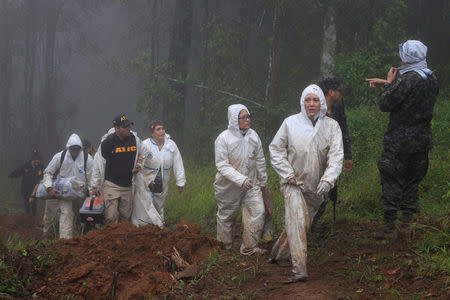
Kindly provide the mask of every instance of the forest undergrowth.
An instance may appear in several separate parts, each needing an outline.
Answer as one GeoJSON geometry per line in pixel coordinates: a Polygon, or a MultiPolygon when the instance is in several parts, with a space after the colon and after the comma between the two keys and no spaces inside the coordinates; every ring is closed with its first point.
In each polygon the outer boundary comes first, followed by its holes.
{"type": "MultiPolygon", "coordinates": [[[[340,293],[372,297],[381,296],[394,299],[399,297],[416,298],[449,295],[450,261],[448,250],[450,246],[449,214],[450,210],[449,198],[450,194],[449,162],[450,120],[448,113],[450,104],[444,97],[440,97],[436,104],[433,122],[434,147],[430,154],[430,167],[426,177],[420,186],[420,197],[421,213],[415,216],[412,232],[412,238],[394,243],[374,241],[372,235],[381,220],[381,206],[379,202],[381,191],[376,163],[381,151],[383,133],[387,124],[387,114],[383,114],[375,107],[364,105],[348,110],[347,115],[352,141],[354,168],[352,172],[343,174],[339,182],[339,202],[337,206],[337,221],[333,222],[331,205],[319,225],[326,238],[325,246],[309,250],[310,262],[313,268],[338,267],[332,274],[333,278],[347,282],[348,286],[340,293]],[[422,284],[412,290],[408,288],[408,282],[418,281],[422,284]],[[349,253],[339,254],[343,248],[349,253]]],[[[221,282],[222,286],[215,291],[222,291],[225,298],[233,295],[248,299],[257,298],[267,292],[272,294],[274,287],[256,285],[265,276],[274,276],[262,259],[242,259],[237,252],[221,252],[215,254],[215,262],[204,261],[202,275],[188,282],[180,281],[166,292],[176,298],[204,295],[204,291],[196,292],[198,280],[221,282]],[[212,272],[216,265],[221,268],[219,273],[212,272]],[[244,271],[238,271],[241,265],[247,266],[244,271]],[[242,292],[244,287],[248,287],[246,293],[242,292]]],[[[53,243],[43,243],[36,240],[23,241],[12,233],[2,244],[0,263],[0,296],[29,298],[36,294],[33,282],[35,274],[45,272],[56,260],[55,253],[51,251],[53,243]]],[[[187,159],[185,163],[187,182],[185,193],[178,194],[172,181],[166,205],[166,225],[170,229],[183,220],[200,224],[203,232],[215,235],[216,222],[215,218],[216,206],[214,198],[213,183],[216,171],[212,162],[197,165],[187,159]]],[[[274,224],[275,238],[283,228],[284,206],[279,190],[278,178],[268,162],[269,185],[274,193],[274,224]]],[[[2,213],[17,211],[13,188],[11,194],[2,199],[2,213]]],[[[2,179],[1,184],[9,184],[7,179],[2,179]]],[[[280,269],[279,274],[285,274],[287,269],[280,269]]],[[[210,291],[210,296],[214,299],[214,291],[210,291]]]]}

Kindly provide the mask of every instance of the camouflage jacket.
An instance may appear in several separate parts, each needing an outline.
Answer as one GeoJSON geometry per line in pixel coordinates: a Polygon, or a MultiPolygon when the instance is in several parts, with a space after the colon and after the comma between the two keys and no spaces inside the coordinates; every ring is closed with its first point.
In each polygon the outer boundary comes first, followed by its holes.
{"type": "Polygon", "coordinates": [[[384,136],[383,146],[385,150],[403,153],[414,153],[428,150],[432,148],[432,143],[431,122],[435,100],[439,91],[438,83],[434,74],[430,75],[425,81],[418,73],[412,71],[398,76],[392,84],[387,84],[378,97],[378,105],[382,112],[390,112],[390,121],[386,132],[384,136]]]}
{"type": "Polygon", "coordinates": [[[339,125],[342,132],[343,141],[344,153],[344,159],[347,160],[352,160],[351,145],[346,119],[343,101],[342,103],[342,99],[341,102],[338,102],[333,105],[331,109],[331,113],[326,115],[337,121],[339,125]]]}

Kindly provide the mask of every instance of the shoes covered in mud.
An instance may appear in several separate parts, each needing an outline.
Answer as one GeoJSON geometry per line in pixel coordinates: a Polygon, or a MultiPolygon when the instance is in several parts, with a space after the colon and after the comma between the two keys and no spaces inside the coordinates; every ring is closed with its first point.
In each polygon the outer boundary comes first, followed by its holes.
{"type": "Polygon", "coordinates": [[[256,247],[258,248],[255,248],[253,253],[256,254],[264,255],[268,253],[268,250],[260,248],[256,247]]]}
{"type": "Polygon", "coordinates": [[[304,274],[294,274],[293,276],[289,277],[285,283],[305,282],[306,282],[308,278],[308,276],[305,272],[304,274]]]}
{"type": "Polygon", "coordinates": [[[390,224],[388,225],[384,224],[384,225],[380,227],[380,228],[375,234],[375,239],[380,240],[394,239],[397,238],[397,231],[396,231],[394,226],[390,224]]]}
{"type": "Polygon", "coordinates": [[[406,237],[410,237],[411,235],[411,228],[412,214],[407,212],[403,212],[402,218],[400,223],[397,225],[397,229],[399,234],[406,237]]]}
{"type": "Polygon", "coordinates": [[[282,267],[289,267],[291,266],[291,262],[288,260],[284,259],[280,260],[276,260],[275,258],[270,257],[267,262],[271,264],[276,264],[282,267]]]}
{"type": "Polygon", "coordinates": [[[242,255],[247,256],[253,255],[255,254],[260,255],[264,255],[268,253],[268,251],[264,249],[262,249],[258,247],[256,247],[252,249],[245,249],[241,244],[240,252],[242,255]]]}

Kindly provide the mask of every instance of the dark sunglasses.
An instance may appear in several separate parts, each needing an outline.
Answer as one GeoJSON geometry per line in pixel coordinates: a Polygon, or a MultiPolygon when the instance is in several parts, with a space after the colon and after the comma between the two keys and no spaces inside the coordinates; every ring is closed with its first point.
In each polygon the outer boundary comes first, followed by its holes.
{"type": "Polygon", "coordinates": [[[251,119],[250,115],[245,115],[241,117],[238,117],[238,119],[243,120],[248,120],[246,119],[250,120],[251,119]]]}

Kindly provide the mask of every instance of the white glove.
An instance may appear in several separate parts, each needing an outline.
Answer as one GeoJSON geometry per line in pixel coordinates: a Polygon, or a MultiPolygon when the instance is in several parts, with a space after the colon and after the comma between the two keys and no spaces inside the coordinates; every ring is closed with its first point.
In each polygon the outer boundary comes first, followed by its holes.
{"type": "Polygon", "coordinates": [[[320,181],[317,187],[316,194],[317,196],[321,196],[329,192],[332,186],[331,184],[326,181],[320,181]]]}
{"type": "Polygon", "coordinates": [[[254,186],[253,185],[250,179],[248,178],[246,178],[242,185],[242,187],[246,190],[250,189],[254,186]]]}

